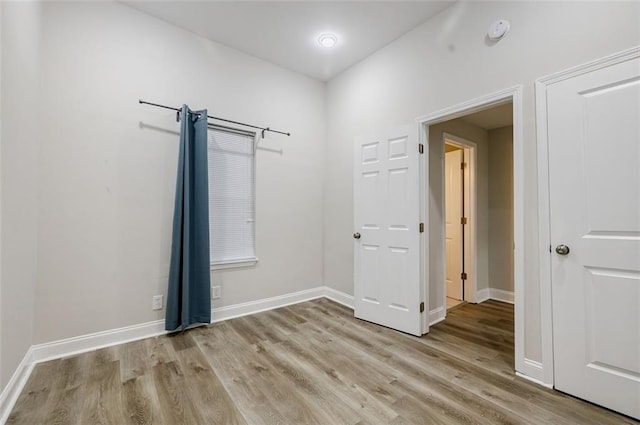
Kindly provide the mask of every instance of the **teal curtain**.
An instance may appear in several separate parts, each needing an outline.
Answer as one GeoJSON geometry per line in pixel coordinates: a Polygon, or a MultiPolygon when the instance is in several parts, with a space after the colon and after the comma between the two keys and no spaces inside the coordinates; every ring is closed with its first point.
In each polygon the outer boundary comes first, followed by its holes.
{"type": "Polygon", "coordinates": [[[181,123],[179,157],[173,224],[173,232],[165,325],[166,331],[183,330],[192,324],[203,323],[209,324],[211,316],[210,273],[209,220],[207,141],[207,110],[190,111],[187,105],[183,105],[181,112],[181,123]]]}

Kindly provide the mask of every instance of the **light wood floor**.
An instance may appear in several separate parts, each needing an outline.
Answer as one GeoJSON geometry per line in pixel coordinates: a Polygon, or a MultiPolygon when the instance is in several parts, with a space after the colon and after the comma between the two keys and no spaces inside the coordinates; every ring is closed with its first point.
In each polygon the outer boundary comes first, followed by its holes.
{"type": "Polygon", "coordinates": [[[417,338],[352,318],[353,311],[325,299],[321,299],[246,317],[235,319],[176,335],[147,339],[37,365],[9,418],[8,424],[317,424],[619,424],[636,422],[593,405],[531,383],[514,375],[512,306],[492,301],[477,305],[465,305],[451,312],[446,321],[433,327],[429,335],[417,338]]]}
{"type": "Polygon", "coordinates": [[[449,311],[460,305],[464,303],[464,301],[449,297],[446,297],[447,310],[449,311]]]}

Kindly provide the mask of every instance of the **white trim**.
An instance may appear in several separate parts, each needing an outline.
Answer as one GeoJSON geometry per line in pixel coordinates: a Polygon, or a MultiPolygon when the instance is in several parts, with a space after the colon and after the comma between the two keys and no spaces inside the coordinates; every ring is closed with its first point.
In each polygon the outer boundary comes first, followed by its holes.
{"type": "Polygon", "coordinates": [[[428,319],[429,321],[429,326],[432,326],[440,322],[445,320],[446,316],[446,310],[445,306],[440,306],[435,309],[429,311],[428,319]]]}
{"type": "Polygon", "coordinates": [[[26,353],[8,383],[0,394],[0,424],[4,424],[8,418],[32,371],[34,366],[32,346],[26,353]]]}
{"type": "Polygon", "coordinates": [[[541,334],[543,374],[541,380],[547,385],[554,385],[553,346],[552,288],[551,277],[551,256],[549,249],[551,245],[550,234],[550,187],[548,162],[549,158],[547,124],[547,87],[553,84],[612,65],[640,57],[640,45],[585,64],[539,78],[535,83],[537,150],[538,198],[539,271],[540,297],[541,334]]]}
{"type": "Polygon", "coordinates": [[[220,262],[210,262],[210,270],[217,270],[237,268],[242,268],[255,266],[259,260],[257,257],[247,259],[235,260],[220,262]]]}
{"type": "MultiPolygon", "coordinates": [[[[419,189],[420,197],[419,201],[420,209],[420,222],[427,226],[429,222],[429,208],[428,197],[426,193],[428,186],[429,164],[428,145],[428,127],[420,124],[418,133],[419,137],[419,144],[421,144],[423,149],[423,153],[419,155],[419,189]]],[[[428,232],[419,233],[420,247],[420,268],[419,272],[420,298],[419,302],[423,302],[426,307],[430,305],[428,260],[430,256],[429,244],[427,238],[428,232]]],[[[423,335],[428,333],[432,322],[429,315],[421,314],[421,332],[423,335]]]]}
{"type": "MultiPolygon", "coordinates": [[[[155,336],[166,334],[167,332],[164,328],[164,319],[146,323],[75,337],[33,346],[33,361],[38,362],[78,354],[97,349],[155,336]]],[[[213,323],[269,310],[318,298],[325,296],[325,286],[269,298],[217,308],[213,308],[211,314],[213,323]]]]}
{"type": "Polygon", "coordinates": [[[489,288],[489,298],[495,300],[507,303],[514,304],[514,292],[493,288],[489,288]]]}
{"type": "MultiPolygon", "coordinates": [[[[422,129],[423,140],[428,141],[428,127],[437,123],[457,118],[474,112],[510,102],[513,104],[513,141],[514,185],[514,271],[515,315],[515,356],[516,370],[524,373],[525,333],[524,313],[525,305],[524,291],[525,287],[524,272],[524,217],[525,213],[524,206],[525,181],[524,176],[525,165],[524,160],[523,111],[523,89],[522,84],[455,105],[443,109],[423,116],[416,119],[422,129]]],[[[428,212],[428,198],[426,207],[428,212]]],[[[426,292],[429,289],[427,282],[426,292]]]]}
{"type": "Polygon", "coordinates": [[[354,296],[345,293],[329,287],[325,285],[324,290],[324,297],[351,309],[354,309],[354,296]]]}
{"type": "Polygon", "coordinates": [[[102,348],[156,336],[168,333],[164,328],[165,323],[163,319],[150,322],[104,331],[84,335],[36,345],[32,346],[33,356],[33,362],[38,363],[58,358],[70,356],[102,348]]]}
{"type": "Polygon", "coordinates": [[[484,302],[490,299],[490,289],[488,288],[483,288],[485,289],[477,290],[476,293],[476,298],[474,302],[479,304],[480,303],[484,302]]]}
{"type": "MultiPolygon", "coordinates": [[[[467,273],[467,280],[464,287],[464,300],[472,303],[476,302],[477,268],[476,253],[478,252],[477,237],[477,163],[477,144],[475,143],[450,133],[443,132],[443,143],[448,142],[463,149],[464,153],[464,162],[468,164],[465,169],[464,178],[465,211],[462,213],[467,217],[468,221],[464,228],[464,252],[465,270],[467,273]]],[[[446,278],[443,282],[443,305],[446,305],[446,278]]],[[[443,185],[445,185],[444,166],[443,167],[443,185]]],[[[445,271],[446,269],[446,258],[445,260],[445,271]]],[[[442,191],[444,197],[445,190],[442,191]]],[[[445,229],[442,234],[446,234],[445,229]]]]}
{"type": "MultiPolygon", "coordinates": [[[[37,363],[53,359],[70,356],[97,349],[125,343],[168,333],[164,328],[164,319],[150,322],[74,337],[32,346],[32,361],[37,363]]],[[[307,290],[259,300],[212,309],[212,323],[261,312],[326,296],[327,288],[322,286],[307,290]]],[[[349,295],[331,289],[331,294],[329,298],[348,306],[349,295]]]]}
{"type": "Polygon", "coordinates": [[[535,84],[536,112],[537,154],[538,196],[538,220],[539,246],[538,250],[539,260],[538,276],[540,289],[541,351],[542,362],[548,365],[544,374],[543,381],[553,386],[554,380],[553,349],[552,320],[551,277],[550,228],[550,213],[548,151],[547,136],[546,85],[539,80],[535,84]]]}
{"type": "Polygon", "coordinates": [[[416,121],[421,125],[433,125],[442,122],[458,118],[475,112],[504,104],[510,102],[512,97],[515,92],[522,91],[522,86],[520,85],[509,88],[448,107],[432,113],[416,118],[416,121]]]}
{"type": "Polygon", "coordinates": [[[475,303],[481,303],[491,299],[494,300],[512,304],[514,304],[514,292],[510,291],[507,291],[495,288],[485,288],[476,292],[476,299],[475,303]]]}
{"type": "Polygon", "coordinates": [[[320,286],[311,289],[283,295],[243,303],[222,307],[212,309],[212,323],[218,322],[274,309],[311,300],[324,297],[324,287],[320,286]]]}
{"type": "Polygon", "coordinates": [[[536,82],[540,82],[544,86],[552,84],[581,75],[595,71],[599,69],[603,68],[640,57],[640,45],[632,48],[601,58],[554,73],[547,75],[536,80],[536,82]]]}

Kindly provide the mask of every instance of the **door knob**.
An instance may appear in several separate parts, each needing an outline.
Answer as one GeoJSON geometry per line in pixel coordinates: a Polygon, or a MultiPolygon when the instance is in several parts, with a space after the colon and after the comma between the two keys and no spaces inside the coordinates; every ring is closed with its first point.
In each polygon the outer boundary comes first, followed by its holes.
{"type": "Polygon", "coordinates": [[[570,248],[562,243],[555,248],[556,253],[560,255],[566,255],[570,252],[570,248]]]}
{"type": "Polygon", "coordinates": [[[354,239],[360,239],[361,236],[360,233],[354,233],[353,235],[354,239]]]}

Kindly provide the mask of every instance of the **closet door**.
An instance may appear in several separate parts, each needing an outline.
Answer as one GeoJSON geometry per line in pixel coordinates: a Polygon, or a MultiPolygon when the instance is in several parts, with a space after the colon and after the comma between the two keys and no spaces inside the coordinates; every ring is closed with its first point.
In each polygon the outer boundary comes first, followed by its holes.
{"type": "Polygon", "coordinates": [[[547,87],[552,275],[553,325],[555,385],[558,389],[636,418],[640,417],[640,59],[635,58],[555,83],[547,87]]]}

